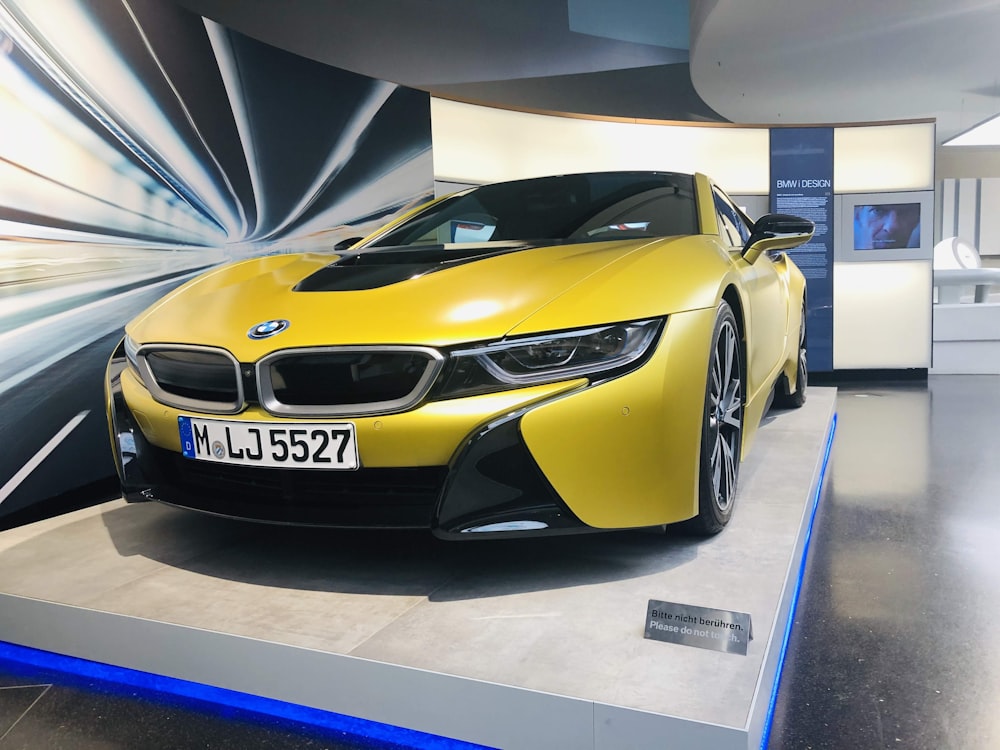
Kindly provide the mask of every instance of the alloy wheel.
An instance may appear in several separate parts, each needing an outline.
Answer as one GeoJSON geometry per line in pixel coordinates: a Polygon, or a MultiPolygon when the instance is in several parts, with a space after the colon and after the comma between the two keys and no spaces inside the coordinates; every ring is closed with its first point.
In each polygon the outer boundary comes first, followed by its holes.
{"type": "Polygon", "coordinates": [[[740,344],[738,334],[732,321],[724,320],[714,349],[709,386],[709,466],[714,502],[720,511],[727,512],[734,498],[739,462],[742,427],[742,371],[740,359],[740,344]]]}

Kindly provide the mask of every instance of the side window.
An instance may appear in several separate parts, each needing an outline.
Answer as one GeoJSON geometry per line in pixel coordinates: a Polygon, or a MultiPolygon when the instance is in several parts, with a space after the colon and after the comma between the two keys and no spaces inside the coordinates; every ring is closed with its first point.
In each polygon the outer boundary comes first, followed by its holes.
{"type": "Polygon", "coordinates": [[[720,225],[720,231],[724,240],[728,240],[729,244],[734,247],[742,247],[749,238],[751,233],[750,226],[745,217],[719,190],[714,189],[714,198],[720,225]]]}

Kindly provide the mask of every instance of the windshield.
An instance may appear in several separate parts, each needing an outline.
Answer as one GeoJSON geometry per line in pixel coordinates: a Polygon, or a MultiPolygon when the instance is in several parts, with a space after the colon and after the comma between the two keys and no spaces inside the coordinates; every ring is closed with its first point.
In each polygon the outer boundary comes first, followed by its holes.
{"type": "Polygon", "coordinates": [[[649,172],[613,172],[570,175],[523,180],[483,186],[441,201],[373,242],[368,247],[440,245],[456,243],[531,241],[578,242],[698,234],[693,179],[690,175],[649,172]]]}

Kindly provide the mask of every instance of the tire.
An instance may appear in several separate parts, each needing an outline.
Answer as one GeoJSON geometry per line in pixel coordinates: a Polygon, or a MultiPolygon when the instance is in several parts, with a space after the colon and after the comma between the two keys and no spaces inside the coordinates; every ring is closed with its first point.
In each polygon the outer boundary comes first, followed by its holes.
{"type": "Polygon", "coordinates": [[[790,392],[790,385],[784,373],[777,380],[774,393],[773,406],[784,409],[799,408],[805,403],[808,383],[808,368],[806,342],[806,308],[803,304],[799,333],[799,350],[796,369],[796,388],[794,392],[790,392]]]}
{"type": "Polygon", "coordinates": [[[742,338],[730,305],[724,301],[718,306],[713,335],[706,386],[702,428],[699,473],[699,514],[683,524],[685,530],[701,535],[714,535],[726,526],[732,515],[740,466],[745,394],[742,338]]]}

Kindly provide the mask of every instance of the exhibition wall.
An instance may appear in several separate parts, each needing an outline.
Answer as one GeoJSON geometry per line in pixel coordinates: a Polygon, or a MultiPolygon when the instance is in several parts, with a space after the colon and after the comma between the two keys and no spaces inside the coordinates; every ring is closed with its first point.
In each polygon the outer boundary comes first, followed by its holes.
{"type": "MultiPolygon", "coordinates": [[[[699,124],[613,118],[586,117],[507,110],[436,98],[431,99],[435,178],[444,181],[475,184],[573,171],[624,169],[658,169],[707,173],[732,195],[767,195],[769,191],[769,128],[705,123],[699,124]]],[[[835,193],[880,192],[934,189],[934,127],[932,122],[834,127],[834,189],[835,193]]]]}
{"type": "Polygon", "coordinates": [[[940,238],[958,237],[968,241],[983,257],[1000,256],[1000,213],[995,209],[1000,203],[1000,177],[946,179],[940,181],[939,200],[940,238]]]}
{"type": "Polygon", "coordinates": [[[710,174],[732,194],[768,194],[768,129],[675,124],[631,120],[550,115],[506,110],[432,98],[431,105],[435,178],[443,181],[478,184],[562,173],[624,169],[656,169],[710,174]]]}
{"type": "Polygon", "coordinates": [[[433,194],[429,97],[426,93],[334,68],[253,40],[163,0],[118,4],[64,0],[55,14],[50,3],[0,0],[0,322],[4,356],[0,362],[0,437],[6,447],[0,459],[0,525],[33,509],[95,497],[94,483],[115,492],[103,396],[104,368],[128,320],[194,274],[226,260],[306,249],[329,249],[338,239],[364,233],[433,194]]]}

